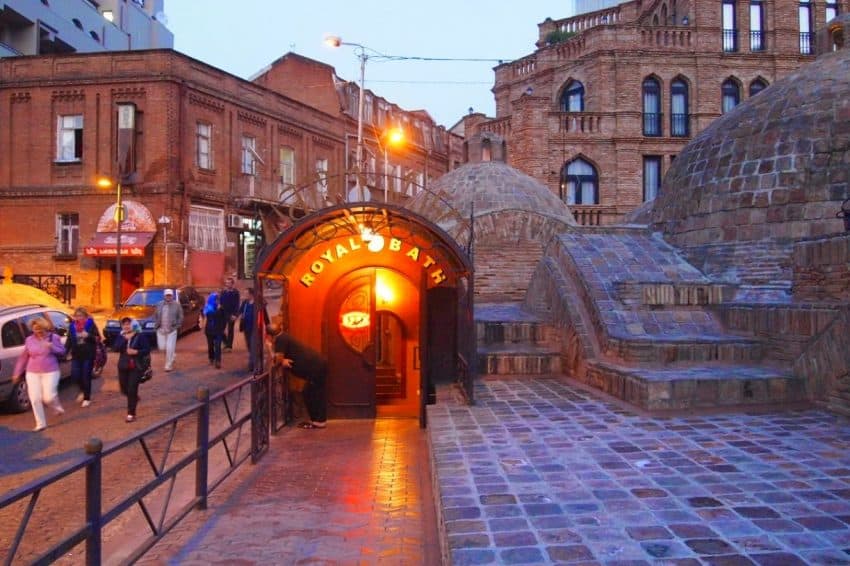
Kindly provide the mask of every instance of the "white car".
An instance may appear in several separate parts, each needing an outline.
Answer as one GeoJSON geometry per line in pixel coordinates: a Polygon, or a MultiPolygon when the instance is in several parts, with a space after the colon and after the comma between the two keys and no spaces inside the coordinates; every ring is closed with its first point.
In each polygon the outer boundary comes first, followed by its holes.
{"type": "MultiPolygon", "coordinates": [[[[0,401],[6,404],[11,411],[21,412],[30,408],[25,379],[21,379],[16,385],[12,383],[13,372],[17,361],[23,350],[25,338],[31,333],[30,322],[35,318],[40,317],[49,320],[57,334],[65,340],[72,321],[69,314],[58,309],[32,304],[9,307],[0,307],[0,401]]],[[[60,361],[61,378],[67,378],[70,374],[70,360],[60,361]]]]}

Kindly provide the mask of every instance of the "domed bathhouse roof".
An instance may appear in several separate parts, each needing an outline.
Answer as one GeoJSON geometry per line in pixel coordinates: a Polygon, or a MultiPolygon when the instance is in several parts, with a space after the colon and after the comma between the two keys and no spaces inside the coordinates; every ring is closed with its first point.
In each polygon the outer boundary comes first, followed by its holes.
{"type": "Polygon", "coordinates": [[[711,124],[681,151],[668,172],[651,214],[653,227],[662,231],[668,241],[683,248],[692,261],[706,272],[734,282],[790,288],[791,275],[790,266],[791,245],[798,240],[843,232],[843,222],[835,216],[850,193],[850,51],[846,47],[826,54],[749,99],[711,124]]]}
{"type": "Polygon", "coordinates": [[[542,254],[543,247],[555,235],[576,224],[568,207],[545,186],[504,162],[504,142],[498,135],[486,132],[468,140],[466,150],[469,162],[434,181],[427,191],[420,192],[406,207],[433,221],[456,239],[461,246],[469,247],[471,233],[474,252],[476,296],[482,301],[497,301],[523,298],[532,272],[542,254]]]}

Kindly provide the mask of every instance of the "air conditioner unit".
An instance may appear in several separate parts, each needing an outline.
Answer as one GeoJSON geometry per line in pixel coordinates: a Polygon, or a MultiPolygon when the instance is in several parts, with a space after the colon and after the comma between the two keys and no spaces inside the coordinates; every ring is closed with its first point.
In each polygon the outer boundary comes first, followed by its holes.
{"type": "Polygon", "coordinates": [[[226,214],[226,227],[228,228],[243,229],[243,220],[241,216],[237,214],[226,214]]]}

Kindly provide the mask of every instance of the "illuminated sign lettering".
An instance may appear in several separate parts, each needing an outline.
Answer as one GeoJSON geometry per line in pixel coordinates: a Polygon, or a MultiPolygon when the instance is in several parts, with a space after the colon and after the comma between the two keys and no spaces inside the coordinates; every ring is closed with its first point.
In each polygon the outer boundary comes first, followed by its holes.
{"type": "Polygon", "coordinates": [[[371,253],[389,252],[396,253],[400,252],[410,261],[420,264],[422,268],[428,270],[428,274],[434,284],[439,285],[448,278],[439,266],[436,259],[421,250],[418,246],[405,244],[400,238],[389,238],[388,243],[384,237],[378,234],[374,234],[364,248],[356,237],[351,237],[345,242],[338,242],[325,250],[311,263],[307,272],[303,273],[299,280],[302,285],[309,288],[326,267],[352,254],[362,255],[365,250],[371,253]]]}

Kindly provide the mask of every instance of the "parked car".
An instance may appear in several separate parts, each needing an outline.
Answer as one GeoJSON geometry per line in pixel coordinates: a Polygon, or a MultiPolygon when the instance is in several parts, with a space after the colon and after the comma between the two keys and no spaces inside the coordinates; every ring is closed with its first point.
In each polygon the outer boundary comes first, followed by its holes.
{"type": "Polygon", "coordinates": [[[152,347],[156,347],[156,332],[154,318],[156,305],[164,300],[164,290],[169,289],[175,290],[176,295],[175,300],[182,306],[184,317],[182,326],[178,330],[178,336],[200,328],[200,319],[205,299],[192,287],[187,286],[179,287],[163,285],[155,285],[136,289],[128,298],[127,301],[114,310],[105,323],[104,332],[104,337],[108,345],[112,344],[115,338],[120,332],[120,320],[125,317],[134,318],[140,325],[143,333],[147,336],[152,347]]]}
{"type": "MultiPolygon", "coordinates": [[[[51,322],[55,332],[61,336],[64,344],[72,320],[69,314],[58,309],[31,304],[18,306],[0,307],[0,401],[13,411],[21,412],[30,408],[25,379],[21,379],[17,384],[11,383],[16,362],[23,351],[25,338],[31,334],[29,325],[34,318],[43,317],[51,322]]],[[[61,379],[71,376],[70,359],[60,361],[61,379]]]]}

